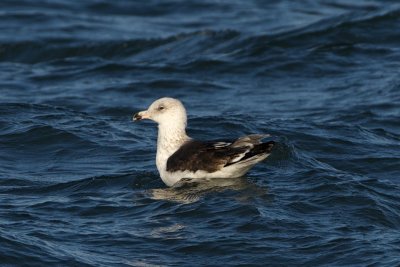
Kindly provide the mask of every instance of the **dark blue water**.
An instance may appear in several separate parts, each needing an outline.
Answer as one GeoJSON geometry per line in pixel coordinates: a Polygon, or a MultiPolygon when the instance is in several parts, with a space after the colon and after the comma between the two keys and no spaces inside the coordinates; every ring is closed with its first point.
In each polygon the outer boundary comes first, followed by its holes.
{"type": "Polygon", "coordinates": [[[395,266],[400,264],[400,7],[399,1],[356,1],[334,0],[302,1],[199,1],[122,1],[88,0],[84,1],[2,0],[0,8],[0,266],[197,266],[395,266]],[[189,135],[199,139],[233,138],[252,133],[270,133],[278,143],[270,158],[257,166],[244,179],[191,183],[170,189],[161,182],[155,166],[156,125],[149,123],[131,123],[132,114],[147,107],[152,101],[163,96],[177,97],[183,101],[189,112],[189,135]]]}

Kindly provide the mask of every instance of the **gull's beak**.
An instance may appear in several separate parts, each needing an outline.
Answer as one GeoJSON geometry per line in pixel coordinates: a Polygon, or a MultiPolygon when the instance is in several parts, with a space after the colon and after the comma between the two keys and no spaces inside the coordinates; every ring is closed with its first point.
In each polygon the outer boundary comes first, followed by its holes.
{"type": "Polygon", "coordinates": [[[150,118],[147,112],[148,111],[143,111],[139,112],[135,114],[134,113],[133,120],[134,121],[139,121],[144,119],[148,119],[150,118]]]}

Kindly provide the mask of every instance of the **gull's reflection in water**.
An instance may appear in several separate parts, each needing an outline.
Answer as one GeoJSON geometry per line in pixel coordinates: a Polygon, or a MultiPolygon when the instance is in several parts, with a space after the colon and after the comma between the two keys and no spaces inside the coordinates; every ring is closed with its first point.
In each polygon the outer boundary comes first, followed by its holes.
{"type": "Polygon", "coordinates": [[[172,187],[163,189],[154,189],[150,190],[151,198],[155,200],[165,200],[189,204],[197,201],[202,197],[208,194],[218,192],[223,192],[229,190],[238,191],[242,191],[245,193],[238,196],[239,199],[244,200],[251,197],[258,196],[264,196],[267,194],[267,190],[258,186],[244,178],[236,178],[232,179],[226,178],[216,178],[212,179],[183,179],[172,187]]]}

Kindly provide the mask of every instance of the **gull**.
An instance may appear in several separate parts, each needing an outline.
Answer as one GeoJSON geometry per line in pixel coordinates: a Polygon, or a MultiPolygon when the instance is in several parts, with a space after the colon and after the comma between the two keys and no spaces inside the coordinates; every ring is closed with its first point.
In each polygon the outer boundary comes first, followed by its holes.
{"type": "Polygon", "coordinates": [[[147,110],[136,113],[133,117],[133,121],[138,121],[148,119],[158,123],[158,137],[157,142],[156,165],[162,180],[167,186],[172,186],[183,179],[237,178],[244,176],[255,164],[267,158],[270,154],[275,143],[274,141],[262,142],[263,139],[269,136],[268,134],[254,134],[241,137],[233,141],[200,141],[192,139],[186,134],[187,120],[186,110],[182,102],[177,99],[165,97],[155,101],[149,106],[147,110]]]}

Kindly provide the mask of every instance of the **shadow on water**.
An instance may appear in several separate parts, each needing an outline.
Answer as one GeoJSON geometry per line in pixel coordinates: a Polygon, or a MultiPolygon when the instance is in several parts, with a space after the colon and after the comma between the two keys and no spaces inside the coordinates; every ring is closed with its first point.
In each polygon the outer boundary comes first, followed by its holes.
{"type": "Polygon", "coordinates": [[[243,177],[242,178],[230,179],[223,178],[209,179],[183,179],[171,188],[153,189],[149,190],[150,196],[153,200],[163,200],[187,204],[193,203],[199,201],[201,198],[213,193],[220,193],[228,191],[233,191],[237,192],[240,191],[240,195],[237,199],[243,201],[252,197],[257,196],[261,197],[266,195],[268,193],[266,189],[260,187],[243,177]]]}

